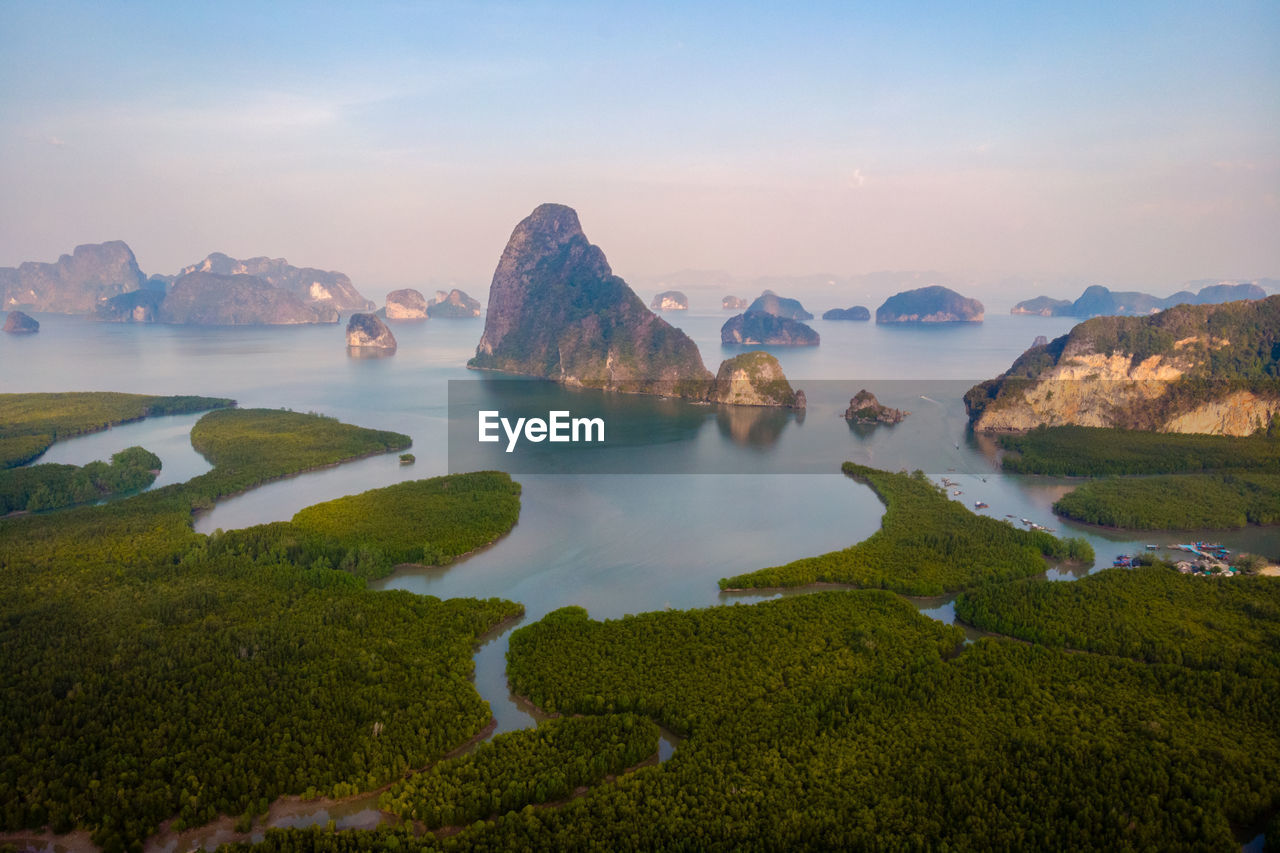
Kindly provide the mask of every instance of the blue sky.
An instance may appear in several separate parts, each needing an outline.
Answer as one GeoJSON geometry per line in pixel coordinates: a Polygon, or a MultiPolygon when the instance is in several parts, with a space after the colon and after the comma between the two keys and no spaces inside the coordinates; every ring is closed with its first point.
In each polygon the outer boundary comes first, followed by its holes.
{"type": "Polygon", "coordinates": [[[925,3],[702,3],[101,4],[0,2],[0,264],[52,259],[80,242],[127,239],[148,272],[170,272],[215,250],[345,270],[367,291],[446,280],[486,284],[512,226],[542,200],[571,204],[620,275],[634,277],[683,268],[726,269],[743,275],[937,268],[992,281],[1006,275],[1142,285],[1166,291],[1191,278],[1280,275],[1280,3],[925,3]]]}

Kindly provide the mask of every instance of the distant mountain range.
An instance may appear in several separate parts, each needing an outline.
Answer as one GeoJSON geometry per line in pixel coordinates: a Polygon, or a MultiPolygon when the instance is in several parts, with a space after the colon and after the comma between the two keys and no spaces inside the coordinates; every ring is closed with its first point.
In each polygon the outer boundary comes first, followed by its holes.
{"type": "Polygon", "coordinates": [[[1103,286],[1096,285],[1088,287],[1080,297],[1074,301],[1054,299],[1044,295],[1017,303],[1010,312],[1014,314],[1087,318],[1098,316],[1138,316],[1152,314],[1180,304],[1219,304],[1233,301],[1262,299],[1268,295],[1262,284],[1276,284],[1274,280],[1265,279],[1258,281],[1226,281],[1206,284],[1197,292],[1184,290],[1164,298],[1137,291],[1113,291],[1103,286]]]}
{"type": "Polygon", "coordinates": [[[91,314],[104,321],[206,325],[234,325],[335,323],[343,312],[364,311],[374,307],[343,273],[290,265],[286,260],[261,257],[239,260],[217,252],[171,276],[146,276],[141,270],[131,249],[122,240],[81,246],[53,263],[27,262],[15,268],[0,268],[0,304],[4,309],[73,314],[91,314]]]}

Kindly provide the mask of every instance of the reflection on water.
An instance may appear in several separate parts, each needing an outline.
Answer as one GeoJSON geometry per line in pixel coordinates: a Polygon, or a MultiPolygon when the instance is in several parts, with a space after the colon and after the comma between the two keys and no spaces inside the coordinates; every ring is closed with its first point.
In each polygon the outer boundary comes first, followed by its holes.
{"type": "Polygon", "coordinates": [[[721,435],[739,445],[766,451],[777,443],[783,431],[795,417],[792,410],[769,407],[739,406],[717,406],[716,423],[721,435]]]}
{"type": "Polygon", "coordinates": [[[389,348],[375,347],[347,346],[347,353],[349,358],[358,359],[381,359],[388,358],[396,354],[398,348],[392,347],[389,348]]]}

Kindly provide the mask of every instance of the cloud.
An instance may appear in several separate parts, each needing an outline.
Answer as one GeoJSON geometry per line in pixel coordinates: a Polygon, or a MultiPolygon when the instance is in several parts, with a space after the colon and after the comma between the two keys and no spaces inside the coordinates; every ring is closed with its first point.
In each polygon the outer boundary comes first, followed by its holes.
{"type": "Polygon", "coordinates": [[[865,183],[865,177],[862,173],[860,168],[855,168],[849,176],[846,183],[848,188],[855,189],[862,187],[865,183]]]}

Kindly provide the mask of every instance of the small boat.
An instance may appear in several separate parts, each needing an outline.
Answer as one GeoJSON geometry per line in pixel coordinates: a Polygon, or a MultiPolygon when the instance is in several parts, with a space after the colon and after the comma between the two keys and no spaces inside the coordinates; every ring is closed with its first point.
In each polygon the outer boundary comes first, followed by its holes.
{"type": "Polygon", "coordinates": [[[988,508],[990,505],[982,501],[978,501],[973,505],[978,509],[988,508]]]}
{"type": "Polygon", "coordinates": [[[1155,544],[1147,544],[1146,547],[1147,550],[1157,550],[1159,546],[1155,544]]]}
{"type": "Polygon", "coordinates": [[[957,489],[952,492],[953,496],[958,496],[962,494],[963,494],[962,490],[957,489]]]}
{"type": "Polygon", "coordinates": [[[1012,514],[1007,514],[1006,513],[1005,518],[1014,518],[1016,517],[1012,514]]]}
{"type": "Polygon", "coordinates": [[[1027,524],[1028,525],[1032,523],[1030,520],[1024,517],[1020,519],[1023,524],[1027,524]]]}

